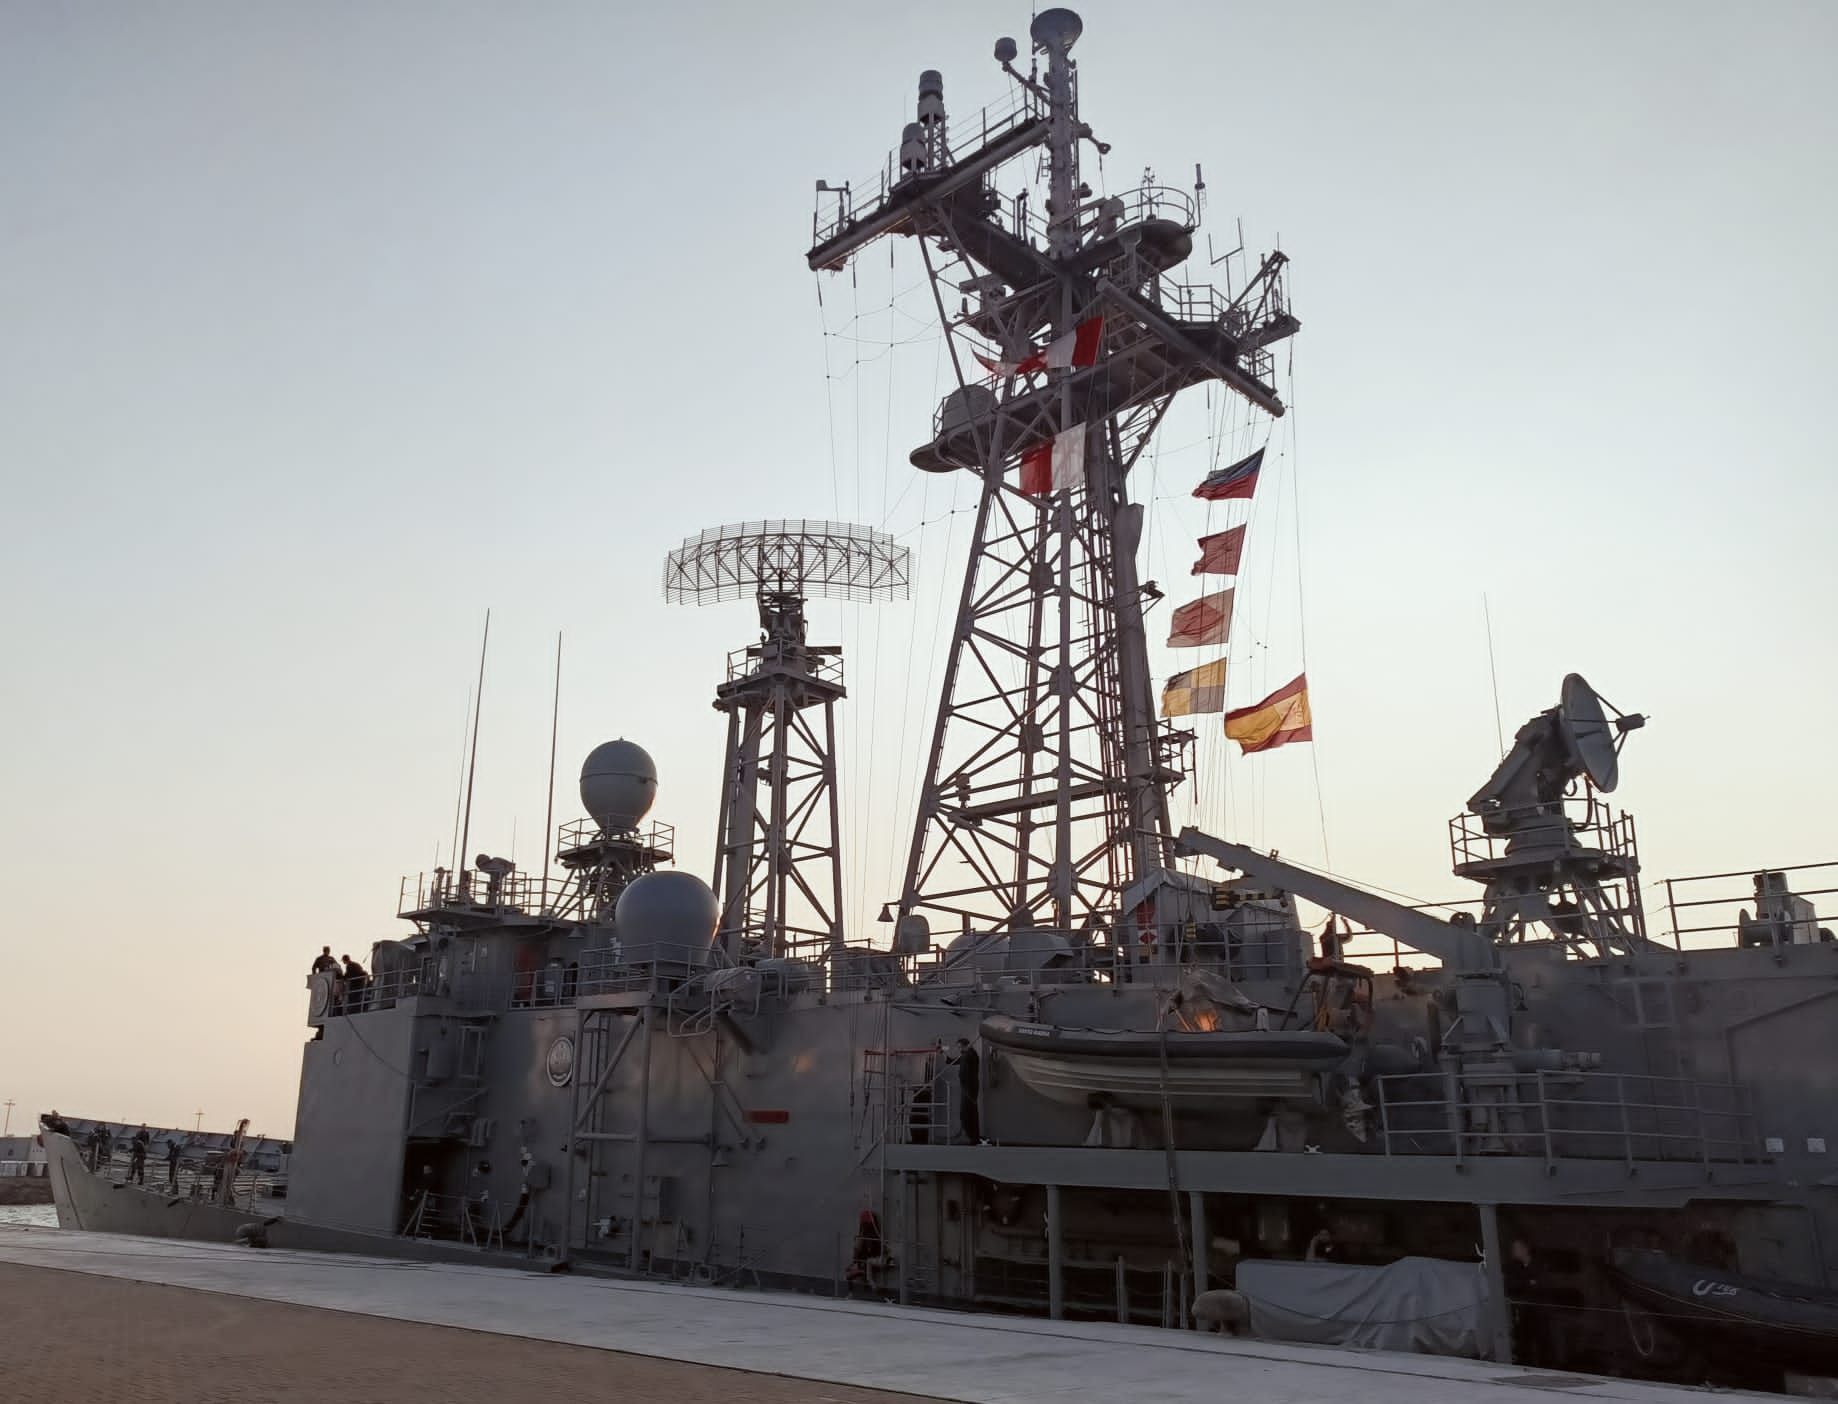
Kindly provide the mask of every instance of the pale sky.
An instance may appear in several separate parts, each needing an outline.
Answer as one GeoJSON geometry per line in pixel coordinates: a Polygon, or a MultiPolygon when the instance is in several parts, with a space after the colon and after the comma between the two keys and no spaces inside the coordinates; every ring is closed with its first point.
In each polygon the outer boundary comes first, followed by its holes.
{"type": "MultiPolygon", "coordinates": [[[[557,819],[573,817],[572,775],[594,742],[626,734],[652,750],[684,867],[708,874],[722,727],[708,703],[728,651],[753,637],[749,607],[667,608],[658,587],[664,553],[700,528],[755,517],[843,517],[886,527],[918,553],[921,583],[911,604],[813,612],[848,651],[849,909],[870,919],[897,886],[953,574],[961,567],[970,483],[917,476],[906,462],[943,387],[914,249],[878,246],[851,280],[805,271],[813,182],[874,172],[909,114],[920,68],[941,68],[954,115],[1005,95],[992,41],[1028,25],[1022,5],[9,4],[0,2],[0,462],[5,488],[0,833],[8,890],[0,967],[0,1100],[122,1120],[291,1127],[310,956],[407,932],[393,917],[399,880],[446,858],[479,620],[494,609],[472,849],[540,855],[552,640],[566,634],[557,819]]],[[[1213,252],[1280,243],[1293,259],[1295,413],[1274,428],[1232,649],[1234,706],[1308,667],[1319,743],[1228,763],[1213,720],[1176,816],[1423,898],[1452,896],[1444,826],[1497,759],[1481,599],[1490,602],[1505,731],[1551,703],[1570,669],[1653,722],[1628,745],[1618,797],[1637,813],[1648,877],[1838,858],[1832,387],[1838,383],[1838,100],[1829,77],[1838,13],[1830,4],[1085,4],[1084,116],[1114,148],[1094,187],[1206,179],[1213,252]]],[[[1135,490],[1153,501],[1143,572],[1180,592],[1205,515],[1187,491],[1252,429],[1215,437],[1199,398],[1177,412],[1135,490]]]]}

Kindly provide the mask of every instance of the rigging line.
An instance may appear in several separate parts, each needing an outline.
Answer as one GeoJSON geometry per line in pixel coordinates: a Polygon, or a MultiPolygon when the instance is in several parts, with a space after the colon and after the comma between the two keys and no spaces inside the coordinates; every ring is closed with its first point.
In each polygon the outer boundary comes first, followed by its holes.
{"type": "MultiPolygon", "coordinates": [[[[870,335],[852,336],[839,332],[831,334],[836,340],[887,352],[902,347],[928,343],[933,339],[936,333],[936,325],[928,323],[923,331],[917,331],[905,336],[899,335],[898,328],[890,324],[888,336],[870,335]]],[[[871,309],[869,315],[878,317],[884,309],[878,306],[871,309]]],[[[904,315],[912,318],[911,313],[901,314],[896,302],[892,309],[895,316],[904,315]]]]}
{"type": "MultiPolygon", "coordinates": [[[[936,330],[936,324],[928,317],[923,317],[909,313],[900,313],[912,322],[923,329],[928,334],[924,339],[929,339],[929,334],[936,330]]],[[[896,301],[926,286],[926,279],[920,278],[903,288],[894,291],[890,294],[896,301]]],[[[859,314],[844,322],[843,327],[854,327],[864,320],[863,315],[859,314]]],[[[871,308],[869,315],[878,316],[882,309],[878,306],[871,308]]],[[[890,252],[890,270],[894,267],[893,257],[890,252]]],[[[891,289],[893,280],[890,276],[889,285],[891,289]]],[[[843,335],[839,329],[838,336],[843,335]]],[[[877,339],[874,344],[880,344],[877,339]]]]}
{"type": "MultiPolygon", "coordinates": [[[[956,510],[946,515],[944,558],[948,566],[939,578],[937,605],[933,612],[933,626],[929,644],[925,685],[917,700],[921,707],[929,709],[936,697],[938,707],[947,707],[949,700],[943,696],[944,685],[939,675],[940,657],[939,641],[947,611],[955,623],[957,604],[950,586],[951,576],[949,565],[954,558],[957,516],[956,510]]],[[[908,807],[915,829],[921,822],[917,812],[931,766],[927,727],[921,724],[914,737],[914,761],[908,807]]],[[[953,474],[950,481],[954,509],[963,489],[963,474],[953,474]]],[[[907,873],[896,866],[898,891],[904,896],[907,873]]],[[[930,715],[929,710],[922,713],[922,719],[930,715]]],[[[966,559],[965,571],[972,567],[966,559]]],[[[980,502],[981,483],[977,490],[980,502]]],[[[896,865],[899,852],[896,848],[896,865]]]]}
{"type": "Polygon", "coordinates": [[[1494,715],[1496,726],[1496,740],[1500,755],[1504,758],[1505,752],[1495,656],[1489,601],[1484,591],[1482,597],[1494,715]]]}
{"type": "MultiPolygon", "coordinates": [[[[1291,512],[1296,576],[1299,648],[1304,677],[1308,666],[1307,635],[1307,613],[1304,584],[1305,578],[1299,484],[1299,432],[1296,419],[1296,399],[1294,369],[1294,341],[1287,345],[1286,374],[1289,402],[1289,470],[1288,479],[1292,502],[1291,512]]],[[[1312,738],[1309,744],[1324,862],[1332,864],[1320,765],[1320,743],[1312,738]]],[[[1491,662],[1491,633],[1489,636],[1491,662]]]]}
{"type": "Polygon", "coordinates": [[[974,507],[952,507],[934,516],[928,517],[901,531],[892,534],[897,541],[912,537],[916,533],[921,533],[928,527],[956,516],[967,515],[975,511],[974,507]]]}
{"type": "MultiPolygon", "coordinates": [[[[861,343],[856,341],[853,356],[853,398],[854,442],[853,482],[854,503],[851,520],[860,515],[861,503],[862,430],[861,419],[861,387],[860,372],[862,364],[861,343]]],[[[856,320],[861,319],[860,307],[859,260],[852,260],[850,265],[853,306],[856,320]]]]}
{"type": "MultiPolygon", "coordinates": [[[[884,519],[887,510],[891,464],[891,441],[896,357],[890,352],[887,359],[887,392],[884,412],[881,487],[879,505],[884,519]]],[[[876,714],[880,709],[882,622],[879,611],[871,612],[869,626],[873,636],[870,674],[876,714]]],[[[873,745],[871,736],[867,748],[867,773],[862,814],[878,813],[877,772],[876,763],[880,747],[873,745]]],[[[860,893],[866,884],[870,856],[868,844],[853,844],[854,862],[853,890],[860,893]]],[[[887,246],[889,257],[889,284],[891,289],[896,271],[894,242],[889,240],[887,246]]],[[[887,308],[891,336],[898,297],[897,293],[891,295],[887,308]]]]}
{"type": "MultiPolygon", "coordinates": [[[[901,493],[885,511],[878,525],[881,530],[886,531],[894,514],[904,502],[916,480],[930,477],[930,474],[914,473],[909,478],[901,493]]],[[[896,536],[909,534],[914,528],[909,528],[907,532],[895,533],[896,536]]],[[[922,502],[921,513],[926,509],[922,502]]]]}
{"type": "MultiPolygon", "coordinates": [[[[853,449],[851,469],[852,505],[847,520],[860,520],[862,457],[862,346],[859,338],[852,338],[850,379],[853,449]]],[[[839,745],[851,777],[862,775],[861,758],[862,732],[845,713],[841,720],[841,737],[839,745]]],[[[853,612],[844,610],[840,619],[840,633],[845,657],[851,656],[860,640],[860,622],[853,612]]],[[[860,326],[862,320],[860,283],[862,259],[850,259],[849,264],[851,287],[851,326],[860,326]]],[[[857,808],[852,797],[847,801],[838,793],[838,814],[845,826],[853,826],[857,808]]]]}
{"type": "Polygon", "coordinates": [[[814,272],[813,277],[817,298],[824,365],[824,378],[832,486],[832,516],[840,520],[840,505],[833,382],[829,349],[830,332],[827,322],[827,310],[822,293],[822,272],[814,272]]]}
{"type": "MultiPolygon", "coordinates": [[[[916,800],[913,790],[920,761],[916,755],[911,765],[907,764],[908,736],[915,699],[909,689],[902,696],[900,741],[894,753],[901,770],[902,781],[895,789],[895,822],[888,823],[888,853],[885,871],[891,878],[897,865],[900,840],[898,817],[909,813],[916,800]]],[[[932,474],[916,473],[911,477],[923,480],[920,509],[919,540],[913,551],[915,577],[926,561],[925,542],[929,522],[927,518],[932,474]]],[[[944,349],[942,340],[934,343],[934,376],[931,401],[936,404],[943,371],[944,349]]],[[[919,698],[920,706],[929,695],[932,652],[927,648],[928,679],[926,688],[919,698]]],[[[939,625],[939,611],[934,608],[932,636],[934,646],[939,625]]],[[[911,670],[913,651],[909,643],[907,672],[911,670]]],[[[948,520],[952,514],[948,512],[937,520],[948,520]]],[[[916,629],[909,637],[916,642],[916,629]]],[[[918,599],[915,587],[915,612],[918,599]]]]}

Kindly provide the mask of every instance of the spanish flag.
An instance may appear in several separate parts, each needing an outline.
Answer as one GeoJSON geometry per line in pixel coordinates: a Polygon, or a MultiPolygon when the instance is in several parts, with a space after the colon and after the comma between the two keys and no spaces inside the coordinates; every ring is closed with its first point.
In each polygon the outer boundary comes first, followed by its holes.
{"type": "Polygon", "coordinates": [[[1255,705],[1225,713],[1224,728],[1227,739],[1238,741],[1244,754],[1263,751],[1291,742],[1312,740],[1311,717],[1305,673],[1255,705]]]}
{"type": "Polygon", "coordinates": [[[1223,710],[1226,675],[1226,659],[1222,659],[1170,677],[1165,685],[1162,697],[1162,716],[1169,717],[1218,712],[1223,710]]]}

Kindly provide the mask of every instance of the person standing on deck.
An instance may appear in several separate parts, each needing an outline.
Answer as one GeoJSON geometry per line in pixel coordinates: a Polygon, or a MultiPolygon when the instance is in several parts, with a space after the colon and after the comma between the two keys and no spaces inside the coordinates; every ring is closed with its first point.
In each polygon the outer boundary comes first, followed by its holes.
{"type": "Polygon", "coordinates": [[[955,1061],[958,1069],[960,1100],[960,1122],[963,1135],[970,1144],[981,1143],[980,1116],[980,1056],[968,1038],[958,1038],[955,1061]]]}
{"type": "MultiPolygon", "coordinates": [[[[529,1206],[532,1194],[532,1177],[535,1160],[528,1146],[520,1147],[521,1184],[519,1195],[510,1218],[501,1227],[507,1242],[520,1225],[529,1206]]],[[[527,1243],[529,1234],[526,1228],[523,1240],[527,1243]]],[[[635,1215],[634,1228],[636,1233],[638,1219],[635,1215]]],[[[642,1186],[640,1192],[642,1206],[642,1186]]]]}
{"type": "Polygon", "coordinates": [[[145,1178],[146,1159],[150,1145],[150,1134],[146,1125],[142,1124],[130,1139],[130,1166],[126,1182],[136,1182],[144,1186],[145,1178]]]}
{"type": "Polygon", "coordinates": [[[369,978],[367,970],[347,953],[342,957],[344,964],[343,975],[345,987],[345,1007],[347,1012],[362,1012],[364,993],[369,978]]]}
{"type": "Polygon", "coordinates": [[[167,1187],[169,1192],[176,1192],[181,1149],[180,1140],[175,1136],[169,1139],[166,1151],[167,1177],[167,1187]]]}

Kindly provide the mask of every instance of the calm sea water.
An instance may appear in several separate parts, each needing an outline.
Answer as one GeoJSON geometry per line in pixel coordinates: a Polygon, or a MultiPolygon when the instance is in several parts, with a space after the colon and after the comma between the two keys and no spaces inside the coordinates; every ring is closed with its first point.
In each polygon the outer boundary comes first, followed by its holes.
{"type": "Polygon", "coordinates": [[[55,1206],[47,1204],[12,1206],[0,1205],[0,1225],[19,1224],[47,1227],[56,1227],[57,1222],[55,1206]]]}

